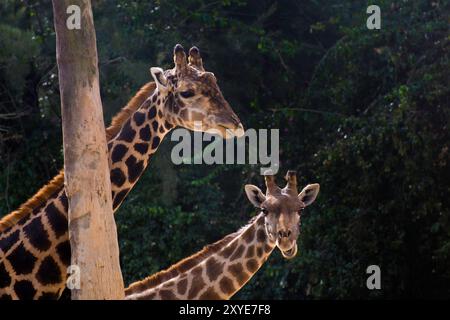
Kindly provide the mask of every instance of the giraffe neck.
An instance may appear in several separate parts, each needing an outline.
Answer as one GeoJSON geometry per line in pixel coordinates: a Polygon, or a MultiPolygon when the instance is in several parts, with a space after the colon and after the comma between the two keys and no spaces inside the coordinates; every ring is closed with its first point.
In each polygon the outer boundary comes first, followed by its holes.
{"type": "MultiPolygon", "coordinates": [[[[24,217],[15,224],[0,233],[0,299],[54,299],[59,297],[65,287],[67,276],[67,268],[70,264],[71,258],[71,251],[68,236],[68,200],[62,185],[41,205],[33,209],[32,213],[24,217]]],[[[135,184],[147,165],[151,157],[156,151],[161,141],[173,126],[164,116],[163,107],[168,99],[156,89],[151,96],[133,113],[120,130],[108,143],[111,183],[114,211],[118,208],[128,193],[135,184]]]]}
{"type": "Polygon", "coordinates": [[[136,183],[145,169],[166,134],[173,128],[173,124],[164,115],[163,109],[168,98],[157,90],[156,90],[126,122],[118,134],[108,143],[111,185],[113,204],[113,210],[116,211],[124,199],[136,183]]]}
{"type": "Polygon", "coordinates": [[[217,247],[213,244],[212,253],[207,247],[201,252],[185,260],[178,265],[144,280],[131,285],[126,290],[126,299],[208,299],[229,299],[248,282],[264,263],[273,251],[275,244],[267,237],[264,224],[264,215],[259,215],[252,222],[237,233],[232,235],[230,241],[220,240],[217,247]]]}

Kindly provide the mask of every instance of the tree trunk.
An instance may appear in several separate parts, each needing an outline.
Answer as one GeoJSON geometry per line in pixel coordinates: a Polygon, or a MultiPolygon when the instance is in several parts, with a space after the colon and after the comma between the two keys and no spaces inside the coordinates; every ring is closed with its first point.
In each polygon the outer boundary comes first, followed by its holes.
{"type": "Polygon", "coordinates": [[[56,34],[57,58],[62,111],[65,181],[65,188],[69,203],[68,211],[72,266],[78,267],[80,272],[80,289],[72,289],[72,299],[78,300],[87,299],[122,299],[124,295],[123,281],[120,267],[116,225],[113,217],[109,168],[105,132],[99,88],[98,65],[95,31],[90,0],[53,0],[53,9],[56,34]],[[73,14],[67,12],[68,6],[78,6],[81,10],[81,28],[70,30],[65,22],[73,14]]]}

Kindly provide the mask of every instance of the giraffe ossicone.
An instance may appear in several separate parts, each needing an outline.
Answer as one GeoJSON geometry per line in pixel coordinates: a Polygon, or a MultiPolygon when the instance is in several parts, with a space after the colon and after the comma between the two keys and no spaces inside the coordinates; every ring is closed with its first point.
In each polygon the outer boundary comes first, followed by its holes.
{"type": "Polygon", "coordinates": [[[275,182],[274,175],[265,175],[266,192],[265,196],[260,189],[253,185],[245,185],[245,191],[251,203],[259,209],[260,213],[241,229],[206,247],[200,251],[165,270],[130,285],[125,291],[126,299],[131,300],[145,299],[182,300],[198,299],[203,300],[228,299],[244,286],[266,261],[274,249],[278,247],[285,259],[292,259],[297,253],[297,239],[300,233],[301,214],[304,208],[314,202],[319,192],[319,184],[309,184],[298,194],[296,175],[294,171],[288,171],[286,177],[287,183],[284,188],[280,188],[275,182]]]}
{"type": "MultiPolygon", "coordinates": [[[[204,70],[202,61],[198,48],[192,49],[189,61],[181,45],[176,45],[173,54],[175,64],[174,68],[161,72],[161,69],[150,69],[155,82],[146,84],[118,115],[112,120],[112,126],[106,130],[108,146],[113,208],[115,212],[138,180],[166,134],[178,125],[192,130],[195,121],[202,121],[204,130],[215,128],[225,138],[230,137],[226,133],[228,129],[243,129],[241,122],[222,95],[214,75],[204,70]]],[[[64,174],[62,172],[17,210],[0,220],[0,299],[54,299],[59,297],[65,287],[67,276],[67,268],[70,264],[70,245],[68,237],[68,206],[69,202],[64,189],[64,174]]]]}

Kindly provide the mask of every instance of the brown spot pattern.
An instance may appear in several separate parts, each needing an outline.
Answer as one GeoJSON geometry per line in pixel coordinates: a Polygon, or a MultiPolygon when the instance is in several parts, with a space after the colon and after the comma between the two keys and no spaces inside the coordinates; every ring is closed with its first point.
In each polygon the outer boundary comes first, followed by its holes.
{"type": "Polygon", "coordinates": [[[253,241],[255,234],[255,227],[256,226],[252,225],[244,232],[243,236],[243,240],[247,243],[251,243],[253,241]]]}
{"type": "Polygon", "coordinates": [[[244,252],[245,248],[245,247],[242,243],[236,250],[230,258],[230,260],[235,260],[241,258],[244,252]]]}
{"type": "Polygon", "coordinates": [[[235,241],[231,243],[219,254],[223,257],[226,258],[230,257],[230,256],[234,251],[238,243],[235,241]]]}
{"type": "Polygon", "coordinates": [[[252,273],[256,272],[258,268],[258,264],[256,260],[255,259],[251,259],[247,261],[246,266],[248,270],[252,273]]]}
{"type": "Polygon", "coordinates": [[[233,282],[228,277],[224,276],[220,281],[219,283],[221,291],[225,294],[228,295],[232,294],[235,290],[233,282]]]}
{"type": "Polygon", "coordinates": [[[180,295],[184,295],[186,293],[187,285],[188,282],[187,279],[184,279],[180,280],[177,284],[177,291],[180,295]]]}
{"type": "Polygon", "coordinates": [[[192,270],[192,274],[193,278],[192,280],[191,287],[189,290],[187,299],[192,299],[197,296],[197,295],[200,291],[205,285],[205,283],[201,275],[202,269],[201,267],[197,267],[192,270]]]}
{"type": "Polygon", "coordinates": [[[213,287],[209,287],[199,298],[201,300],[218,300],[222,299],[220,297],[215,291],[213,287]]]}
{"type": "Polygon", "coordinates": [[[266,241],[266,232],[264,230],[260,229],[257,232],[257,241],[261,243],[266,241]]]}
{"type": "Polygon", "coordinates": [[[159,295],[160,293],[161,299],[166,300],[177,300],[177,298],[172,291],[168,290],[160,290],[159,295]]]}
{"type": "Polygon", "coordinates": [[[254,256],[255,254],[255,249],[254,245],[252,245],[247,248],[246,258],[250,258],[254,256]]]}
{"type": "Polygon", "coordinates": [[[248,276],[246,272],[242,266],[241,263],[237,263],[230,265],[228,268],[228,270],[234,278],[238,281],[239,285],[243,285],[248,278],[248,276]]]}
{"type": "Polygon", "coordinates": [[[221,263],[212,257],[211,257],[207,260],[206,265],[206,274],[207,274],[210,281],[215,281],[221,273],[222,272],[224,263],[223,262],[221,263]]]}

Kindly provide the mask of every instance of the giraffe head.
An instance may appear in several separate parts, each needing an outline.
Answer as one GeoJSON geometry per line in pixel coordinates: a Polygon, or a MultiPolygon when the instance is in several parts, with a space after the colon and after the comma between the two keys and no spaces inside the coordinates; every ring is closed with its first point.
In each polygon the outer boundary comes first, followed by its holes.
{"type": "Polygon", "coordinates": [[[162,111],[167,119],[174,126],[179,125],[188,129],[199,131],[211,131],[225,138],[236,136],[240,138],[244,133],[243,127],[239,119],[223,96],[217,84],[217,80],[213,73],[205,71],[198,47],[192,47],[189,52],[189,57],[187,58],[184,50],[181,45],[177,44],[174,49],[173,55],[175,64],[174,68],[165,71],[158,67],[151,68],[151,73],[156,83],[158,90],[163,93],[166,97],[162,111]]]}
{"type": "Polygon", "coordinates": [[[299,194],[297,190],[297,181],[295,171],[288,171],[286,176],[287,184],[282,190],[276,183],[273,175],[265,175],[266,191],[265,196],[260,189],[253,185],[246,185],[245,190],[248,198],[265,216],[265,227],[267,235],[270,241],[274,242],[280,250],[285,258],[289,259],[294,257],[297,252],[297,239],[300,232],[301,220],[301,215],[304,208],[314,202],[319,192],[319,184],[308,184],[299,194]]]}

